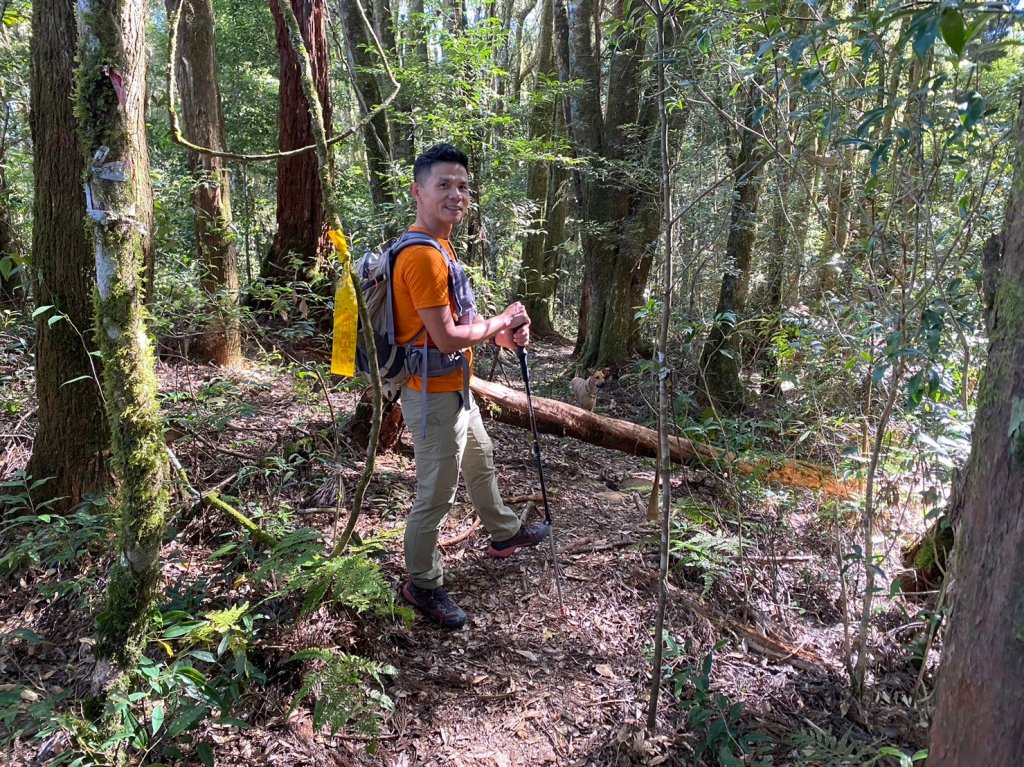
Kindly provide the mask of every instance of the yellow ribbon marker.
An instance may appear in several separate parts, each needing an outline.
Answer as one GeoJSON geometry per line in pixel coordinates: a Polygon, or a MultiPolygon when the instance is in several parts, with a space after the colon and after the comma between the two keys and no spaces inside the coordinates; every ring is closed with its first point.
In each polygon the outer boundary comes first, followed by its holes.
{"type": "Polygon", "coordinates": [[[357,297],[352,283],[348,245],[342,230],[330,230],[328,234],[334,246],[341,268],[335,296],[331,366],[331,373],[339,375],[355,376],[355,360],[358,313],[357,297]]]}

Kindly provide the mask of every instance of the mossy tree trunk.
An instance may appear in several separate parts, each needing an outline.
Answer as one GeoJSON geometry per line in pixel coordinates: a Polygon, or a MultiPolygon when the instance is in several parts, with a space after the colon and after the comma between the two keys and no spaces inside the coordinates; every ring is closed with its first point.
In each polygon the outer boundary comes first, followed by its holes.
{"type": "Polygon", "coordinates": [[[560,78],[584,81],[570,98],[569,128],[579,153],[591,156],[593,167],[582,171],[577,185],[583,230],[581,237],[585,263],[577,348],[580,367],[615,365],[624,361],[634,346],[635,308],[647,282],[659,231],[660,207],[656,176],[650,165],[656,113],[645,90],[642,64],[645,41],[642,4],[616,4],[615,12],[622,16],[609,46],[610,54],[606,69],[601,64],[598,52],[600,41],[595,37],[594,8],[590,3],[571,3],[568,9],[558,0],[554,10],[560,78]],[[607,87],[606,109],[602,111],[601,92],[607,87]]]}
{"type": "MultiPolygon", "coordinates": [[[[201,287],[208,300],[203,331],[193,349],[193,354],[201,360],[225,366],[238,366],[241,362],[241,344],[237,248],[232,228],[232,215],[228,172],[223,159],[187,150],[188,160],[194,181],[193,195],[194,225],[198,262],[202,270],[201,287]]],[[[175,63],[186,139],[197,145],[224,152],[226,144],[223,113],[218,78],[215,26],[212,0],[166,0],[169,16],[181,5],[180,55],[175,63]]]]}
{"type": "Polygon", "coordinates": [[[791,187],[795,173],[793,161],[788,164],[780,164],[776,170],[776,180],[773,198],[774,206],[769,237],[767,269],[767,282],[764,298],[764,304],[760,309],[763,320],[757,330],[759,345],[763,350],[764,374],[761,391],[778,397],[781,393],[780,368],[775,338],[782,326],[781,320],[786,297],[785,289],[792,259],[790,252],[793,229],[790,217],[791,187]]]}
{"type": "Polygon", "coordinates": [[[109,481],[105,456],[110,439],[99,386],[92,376],[103,367],[100,360],[88,354],[95,349],[92,330],[94,322],[93,289],[96,267],[85,224],[82,178],[85,165],[70,92],[74,91],[75,53],[78,34],[73,5],[63,0],[35,0],[32,5],[31,78],[31,119],[34,183],[32,244],[34,293],[37,306],[54,306],[52,311],[41,313],[36,320],[36,386],[38,425],[27,472],[36,479],[52,478],[36,490],[39,501],[64,497],[68,506],[78,503],[85,494],[99,492],[109,481]],[[56,312],[65,317],[51,324],[56,312]]]}
{"type": "Polygon", "coordinates": [[[145,144],[145,39],[146,7],[142,0],[80,0],[77,99],[81,144],[89,163],[86,178],[86,203],[96,264],[96,331],[104,361],[104,388],[111,431],[113,467],[118,483],[116,507],[119,518],[117,552],[110,576],[107,606],[99,618],[98,654],[121,669],[131,668],[141,654],[153,604],[160,585],[160,550],[168,507],[167,456],[162,438],[153,352],[145,326],[142,275],[145,264],[144,240],[149,231],[140,223],[151,215],[151,201],[138,198],[135,175],[149,169],[142,161],[145,144]]]}
{"type": "MultiPolygon", "coordinates": [[[[318,161],[315,153],[307,152],[296,156],[280,158],[277,162],[277,228],[271,248],[263,264],[262,276],[274,284],[306,280],[320,275],[324,255],[331,249],[318,172],[318,161]]],[[[282,152],[314,144],[307,100],[303,92],[298,68],[289,41],[289,35],[276,0],[270,0],[274,18],[280,65],[279,84],[278,147],[282,152]]],[[[324,112],[325,128],[330,138],[331,113],[328,95],[328,67],[325,0],[280,0],[291,2],[314,67],[313,75],[324,112]]]]}
{"type": "Polygon", "coordinates": [[[972,450],[968,465],[962,525],[957,534],[951,614],[939,672],[937,707],[932,725],[928,767],[961,767],[965,765],[1018,765],[1024,748],[1024,515],[1024,376],[1024,339],[1020,333],[1024,320],[1024,94],[1015,132],[1016,157],[1004,231],[1004,256],[993,309],[988,361],[977,405],[972,450]]]}
{"type": "Polygon", "coordinates": [[[760,85],[754,83],[748,87],[744,119],[745,129],[740,131],[738,148],[733,164],[735,194],[731,212],[731,224],[726,247],[726,270],[723,275],[715,320],[702,351],[701,364],[705,396],[728,411],[742,406],[746,391],[740,378],[741,362],[735,329],[744,311],[749,288],[751,258],[756,235],[757,213],[763,167],[759,134],[754,123],[754,116],[760,106],[760,85]]]}

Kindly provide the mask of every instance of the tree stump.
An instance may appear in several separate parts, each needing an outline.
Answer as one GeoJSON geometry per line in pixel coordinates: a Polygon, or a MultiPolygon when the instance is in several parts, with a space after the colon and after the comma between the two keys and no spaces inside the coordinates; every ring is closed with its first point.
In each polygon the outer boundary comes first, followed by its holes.
{"type": "MultiPolygon", "coordinates": [[[[400,402],[397,398],[394,402],[385,402],[382,413],[381,426],[377,446],[378,452],[385,452],[393,449],[399,441],[404,425],[404,420],[400,402]]],[[[349,438],[357,445],[365,450],[369,442],[369,435],[373,409],[372,388],[365,389],[352,417],[348,423],[347,430],[349,438]]]]}

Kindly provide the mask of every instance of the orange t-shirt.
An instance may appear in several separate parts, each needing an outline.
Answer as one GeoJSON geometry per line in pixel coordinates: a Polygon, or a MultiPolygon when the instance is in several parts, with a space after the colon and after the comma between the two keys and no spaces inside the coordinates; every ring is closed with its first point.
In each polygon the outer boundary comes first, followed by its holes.
{"type": "MultiPolygon", "coordinates": [[[[393,273],[393,294],[396,341],[401,344],[408,343],[425,328],[417,310],[448,305],[455,316],[456,310],[448,288],[448,266],[443,256],[432,246],[414,245],[403,249],[397,258],[393,273]]],[[[428,391],[433,392],[463,391],[463,373],[460,368],[444,375],[429,378],[428,391]]],[[[413,375],[408,382],[408,386],[415,391],[422,391],[421,376],[413,375]]],[[[449,240],[440,239],[440,243],[454,259],[458,259],[449,240]]],[[[472,363],[471,351],[467,350],[470,367],[472,363]]],[[[420,346],[423,342],[422,335],[415,343],[420,346]]],[[[428,346],[436,346],[428,336],[428,346]]],[[[415,231],[425,231],[414,226],[415,231]]]]}

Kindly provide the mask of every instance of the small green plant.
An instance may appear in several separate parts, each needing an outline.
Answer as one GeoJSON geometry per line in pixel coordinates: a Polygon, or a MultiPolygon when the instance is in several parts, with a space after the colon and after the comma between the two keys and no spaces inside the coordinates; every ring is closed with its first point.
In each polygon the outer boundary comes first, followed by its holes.
{"type": "Polygon", "coordinates": [[[720,642],[697,663],[682,660],[692,656],[690,645],[682,646],[666,633],[665,638],[665,658],[668,663],[663,674],[673,685],[673,694],[686,717],[688,727],[696,735],[695,758],[697,765],[706,757],[719,767],[741,767],[753,765],[765,767],[772,764],[768,748],[771,739],[746,728],[742,722],[743,704],[730,701],[728,696],[711,691],[711,675],[715,653],[728,643],[720,642]]]}
{"type": "MultiPolygon", "coordinates": [[[[143,656],[135,673],[140,683],[131,693],[113,692],[107,700],[103,725],[96,714],[78,706],[55,713],[51,705],[36,735],[40,740],[65,734],[73,746],[49,763],[82,767],[108,764],[113,749],[133,749],[144,764],[154,755],[180,760],[183,755],[180,736],[213,717],[220,726],[249,727],[247,723],[231,716],[232,708],[249,688],[265,684],[266,676],[250,662],[247,651],[255,636],[255,623],[264,616],[254,615],[248,603],[210,612],[198,620],[185,611],[173,610],[156,615],[154,643],[161,649],[156,659],[143,656]],[[112,731],[109,722],[117,723],[112,731]]],[[[207,744],[198,743],[195,754],[204,765],[213,765],[212,751],[207,744]]]]}
{"type": "Polygon", "coordinates": [[[395,667],[338,651],[314,648],[294,654],[290,660],[314,661],[315,668],[304,675],[301,687],[292,705],[293,710],[310,696],[316,696],[313,714],[313,725],[316,730],[328,725],[333,734],[351,722],[363,733],[374,738],[378,734],[380,713],[394,710],[394,704],[384,691],[382,676],[397,674],[395,667]]]}
{"type": "Polygon", "coordinates": [[[108,503],[106,498],[89,498],[65,515],[52,510],[61,499],[50,499],[36,503],[32,494],[49,479],[32,479],[20,472],[12,480],[0,483],[0,507],[9,510],[0,520],[0,575],[22,572],[30,568],[57,569],[72,565],[76,568],[76,578],[57,578],[54,586],[44,585],[40,587],[44,597],[82,591],[87,582],[82,576],[82,563],[87,553],[99,553],[107,547],[112,533],[111,518],[105,511],[108,503]]]}
{"type": "Polygon", "coordinates": [[[400,617],[407,622],[411,621],[412,615],[409,609],[396,604],[394,591],[383,576],[376,560],[385,550],[386,536],[376,536],[347,549],[344,556],[330,557],[324,554],[326,547],[322,536],[318,531],[307,528],[300,528],[282,537],[267,559],[254,574],[256,580],[284,580],[285,586],[281,591],[305,594],[299,618],[308,616],[326,601],[330,604],[347,607],[359,613],[369,613],[385,617],[400,617]]]}
{"type": "Polygon", "coordinates": [[[727,578],[732,568],[731,559],[740,553],[741,546],[739,538],[720,531],[708,530],[701,526],[702,522],[709,521],[699,505],[694,505],[684,501],[676,507],[672,522],[672,529],[669,543],[673,566],[688,574],[694,574],[703,582],[703,593],[707,594],[717,580],[727,578]]]}
{"type": "Polygon", "coordinates": [[[875,767],[879,765],[897,765],[901,767],[910,767],[927,758],[927,751],[918,751],[911,756],[892,746],[880,747],[876,744],[855,740],[848,731],[839,737],[814,725],[798,730],[789,737],[786,743],[787,764],[802,765],[819,765],[823,767],[875,767]]]}

